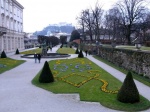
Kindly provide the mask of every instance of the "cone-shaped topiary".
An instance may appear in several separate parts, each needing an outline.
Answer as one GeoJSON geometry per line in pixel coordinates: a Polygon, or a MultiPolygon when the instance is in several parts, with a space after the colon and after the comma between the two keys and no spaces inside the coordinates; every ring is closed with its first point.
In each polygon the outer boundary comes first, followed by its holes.
{"type": "Polygon", "coordinates": [[[60,47],[61,49],[63,47],[63,43],[60,47]]]}
{"type": "Polygon", "coordinates": [[[124,81],[122,86],[117,95],[117,100],[121,101],[119,102],[128,103],[135,103],[140,101],[140,98],[138,90],[134,82],[131,72],[129,71],[124,81]]]}
{"type": "Polygon", "coordinates": [[[49,65],[47,61],[45,61],[45,63],[43,67],[42,71],[39,78],[39,82],[42,83],[47,83],[54,82],[54,79],[51,71],[49,67],[49,65]]]}
{"type": "Polygon", "coordinates": [[[82,50],[80,50],[78,57],[79,58],[84,58],[84,56],[82,52],[82,50]]]}
{"type": "Polygon", "coordinates": [[[75,52],[75,54],[79,54],[79,52],[78,47],[75,52]]]}
{"type": "Polygon", "coordinates": [[[3,50],[1,54],[1,58],[7,58],[5,51],[3,50]]]}
{"type": "Polygon", "coordinates": [[[18,49],[17,49],[15,54],[20,54],[18,49]]]}

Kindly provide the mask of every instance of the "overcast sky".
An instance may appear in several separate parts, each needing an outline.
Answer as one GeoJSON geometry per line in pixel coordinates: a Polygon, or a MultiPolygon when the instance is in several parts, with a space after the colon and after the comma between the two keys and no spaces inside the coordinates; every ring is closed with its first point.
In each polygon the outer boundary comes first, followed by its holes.
{"type": "Polygon", "coordinates": [[[80,13],[83,9],[94,7],[97,1],[99,1],[99,4],[102,4],[104,9],[108,10],[113,3],[114,5],[114,1],[117,1],[115,0],[17,0],[24,8],[23,12],[24,32],[33,32],[41,30],[45,27],[50,24],[58,24],[59,22],[63,22],[72,23],[74,26],[77,23],[76,18],[80,13]]]}

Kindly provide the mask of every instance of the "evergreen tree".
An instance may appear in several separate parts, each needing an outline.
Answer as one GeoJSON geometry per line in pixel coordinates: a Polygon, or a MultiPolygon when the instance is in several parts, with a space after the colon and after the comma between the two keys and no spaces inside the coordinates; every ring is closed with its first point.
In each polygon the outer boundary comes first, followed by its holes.
{"type": "Polygon", "coordinates": [[[82,50],[80,50],[78,57],[79,58],[84,58],[84,56],[82,50]]]}
{"type": "Polygon", "coordinates": [[[79,54],[79,52],[78,47],[75,52],[75,54],[79,54]]]}
{"type": "Polygon", "coordinates": [[[18,49],[17,49],[15,54],[20,54],[18,49]]]}
{"type": "Polygon", "coordinates": [[[70,41],[71,43],[73,40],[80,39],[80,34],[77,30],[73,30],[71,34],[70,41]]]}
{"type": "Polygon", "coordinates": [[[5,51],[3,50],[1,54],[1,58],[7,58],[5,51]]]}
{"type": "Polygon", "coordinates": [[[124,81],[122,86],[117,95],[117,100],[121,101],[119,102],[128,103],[135,103],[140,101],[140,98],[138,90],[134,82],[131,72],[128,72],[128,73],[124,81]]]}
{"type": "Polygon", "coordinates": [[[42,71],[39,78],[39,82],[42,83],[49,83],[54,82],[53,74],[52,73],[49,67],[49,65],[47,61],[45,61],[45,63],[43,67],[42,71]]]}

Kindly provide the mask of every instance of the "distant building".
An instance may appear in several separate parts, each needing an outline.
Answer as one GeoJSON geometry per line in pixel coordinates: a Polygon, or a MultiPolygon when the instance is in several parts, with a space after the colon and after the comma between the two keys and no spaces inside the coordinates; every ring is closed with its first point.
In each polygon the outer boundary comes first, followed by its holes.
{"type": "Polygon", "coordinates": [[[38,39],[36,38],[39,38],[35,35],[32,34],[34,33],[25,33],[25,38],[24,42],[25,46],[25,49],[34,47],[34,46],[38,45],[38,39]]]}
{"type": "Polygon", "coordinates": [[[12,52],[17,50],[15,49],[24,49],[24,41],[23,24],[23,11],[24,7],[18,2],[15,0],[0,0],[0,52],[4,50],[6,52],[12,52]]]}

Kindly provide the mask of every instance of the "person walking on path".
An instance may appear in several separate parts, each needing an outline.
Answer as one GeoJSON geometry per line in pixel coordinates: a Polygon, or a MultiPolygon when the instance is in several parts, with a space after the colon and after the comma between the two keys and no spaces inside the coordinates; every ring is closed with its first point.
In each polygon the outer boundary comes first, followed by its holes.
{"type": "Polygon", "coordinates": [[[41,54],[38,54],[38,59],[40,64],[41,57],[41,54]]]}
{"type": "Polygon", "coordinates": [[[34,56],[35,62],[36,64],[37,58],[37,54],[35,52],[34,56]]]}
{"type": "Polygon", "coordinates": [[[87,57],[87,50],[85,50],[86,55],[87,57]]]}

